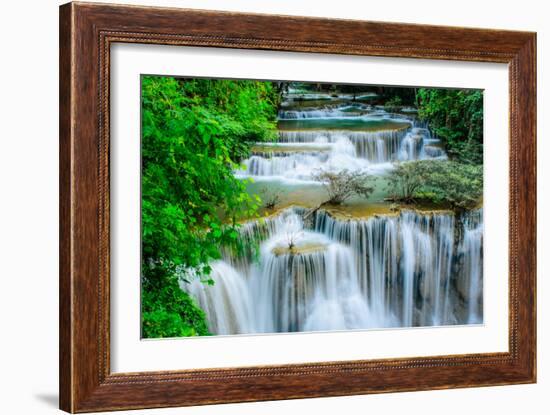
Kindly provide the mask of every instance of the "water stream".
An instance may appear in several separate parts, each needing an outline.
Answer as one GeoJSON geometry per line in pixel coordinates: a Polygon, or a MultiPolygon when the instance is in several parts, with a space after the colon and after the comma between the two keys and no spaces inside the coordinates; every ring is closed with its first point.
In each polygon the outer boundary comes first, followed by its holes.
{"type": "MultiPolygon", "coordinates": [[[[430,212],[404,211],[367,217],[343,217],[322,209],[314,211],[300,207],[300,199],[295,204],[265,219],[249,221],[240,227],[240,237],[244,245],[258,247],[240,255],[224,250],[223,259],[212,263],[214,286],[208,286],[195,279],[191,284],[182,282],[182,288],[195,297],[207,316],[210,330],[215,334],[236,334],[426,326],[483,323],[483,285],[482,266],[483,210],[479,209],[457,216],[451,212],[430,212]]],[[[245,169],[237,172],[238,176],[284,183],[311,183],[318,170],[357,170],[383,176],[394,167],[394,162],[434,158],[445,159],[446,155],[437,138],[431,136],[429,129],[406,114],[391,114],[369,105],[346,102],[333,104],[324,96],[322,106],[310,109],[295,108],[287,101],[279,114],[279,137],[277,142],[258,144],[251,157],[243,162],[245,169]]]]}

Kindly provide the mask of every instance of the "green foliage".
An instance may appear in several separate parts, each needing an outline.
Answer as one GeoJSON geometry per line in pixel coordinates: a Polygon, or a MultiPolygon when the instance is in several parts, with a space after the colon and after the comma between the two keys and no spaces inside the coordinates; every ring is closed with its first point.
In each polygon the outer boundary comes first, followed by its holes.
{"type": "Polygon", "coordinates": [[[483,160],[483,92],[479,90],[433,89],[422,88],[417,91],[417,98],[419,117],[429,121],[430,129],[444,142],[446,150],[450,157],[465,163],[481,164],[483,160]]]}
{"type": "Polygon", "coordinates": [[[341,204],[354,195],[359,195],[367,198],[374,190],[371,184],[372,177],[367,174],[356,171],[342,170],[337,172],[325,171],[319,171],[313,176],[314,180],[323,182],[324,186],[327,191],[329,199],[324,203],[341,204]]]}
{"type": "Polygon", "coordinates": [[[461,210],[475,207],[479,202],[483,192],[483,166],[442,160],[425,160],[423,161],[407,162],[398,164],[395,170],[389,175],[389,188],[394,200],[399,200],[411,203],[427,202],[439,205],[444,205],[456,210],[461,210]]]}
{"type": "Polygon", "coordinates": [[[233,243],[238,235],[236,230],[238,218],[254,215],[261,202],[258,197],[252,197],[246,191],[246,182],[235,178],[232,172],[240,167],[240,161],[249,155],[252,143],[275,138],[276,111],[279,100],[277,86],[269,82],[196,79],[178,79],[170,77],[144,76],[142,80],[142,284],[144,293],[143,310],[143,332],[146,337],[192,333],[201,334],[205,329],[204,316],[185,292],[179,289],[175,271],[177,266],[196,270],[198,275],[206,275],[210,273],[209,262],[220,257],[220,247],[233,243]]]}
{"type": "Polygon", "coordinates": [[[336,90],[341,93],[353,95],[352,96],[353,101],[355,101],[359,95],[364,94],[367,88],[363,85],[349,84],[342,84],[344,85],[339,85],[335,86],[335,90],[336,90]]]}
{"type": "Polygon", "coordinates": [[[399,99],[399,104],[396,103],[395,105],[414,105],[416,97],[415,93],[416,89],[414,88],[392,87],[385,86],[377,87],[377,93],[385,98],[386,102],[399,99]]]}
{"type": "Polygon", "coordinates": [[[172,337],[183,337],[201,335],[209,335],[204,311],[199,308],[191,297],[180,288],[178,278],[175,272],[168,272],[164,267],[149,267],[148,272],[148,282],[142,285],[142,337],[147,338],[172,337]]]}
{"type": "Polygon", "coordinates": [[[387,111],[391,111],[396,109],[401,106],[403,101],[401,97],[396,95],[390,99],[385,102],[384,106],[387,111]]]}
{"type": "Polygon", "coordinates": [[[475,206],[481,198],[483,189],[483,174],[481,165],[483,161],[483,91],[477,90],[442,89],[422,88],[416,91],[416,100],[420,118],[429,122],[429,127],[443,142],[451,161],[429,160],[399,164],[389,177],[390,189],[394,199],[412,203],[426,202],[439,205],[444,205],[456,210],[467,209],[475,206]]]}

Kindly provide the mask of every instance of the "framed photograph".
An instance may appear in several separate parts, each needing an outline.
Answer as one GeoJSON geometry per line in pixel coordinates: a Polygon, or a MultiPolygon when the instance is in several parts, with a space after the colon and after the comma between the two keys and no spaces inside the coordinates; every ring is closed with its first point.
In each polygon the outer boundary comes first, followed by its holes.
{"type": "Polygon", "coordinates": [[[536,382],[536,159],[536,34],[524,32],[82,3],[70,3],[60,7],[60,407],[69,413],[528,383],[536,382]]]}

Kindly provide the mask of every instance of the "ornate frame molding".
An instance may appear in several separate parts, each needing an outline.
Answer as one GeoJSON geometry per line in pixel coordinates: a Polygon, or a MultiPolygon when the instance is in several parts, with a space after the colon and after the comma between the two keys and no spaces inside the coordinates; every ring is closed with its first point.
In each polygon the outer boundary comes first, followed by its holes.
{"type": "Polygon", "coordinates": [[[328,396],[535,382],[536,376],[535,290],[536,276],[536,37],[534,33],[338,20],[79,3],[70,3],[60,7],[60,408],[69,412],[78,412],[328,396]],[[297,364],[276,366],[135,373],[110,373],[109,308],[110,237],[109,206],[109,91],[110,45],[117,42],[254,49],[508,63],[510,68],[510,294],[509,352],[415,358],[297,364]],[[325,38],[328,28],[339,28],[340,40],[335,42],[325,38]]]}

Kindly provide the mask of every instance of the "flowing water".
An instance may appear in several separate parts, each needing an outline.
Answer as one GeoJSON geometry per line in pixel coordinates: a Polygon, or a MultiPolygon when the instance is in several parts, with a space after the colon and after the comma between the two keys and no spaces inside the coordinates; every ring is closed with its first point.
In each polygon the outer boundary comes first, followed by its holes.
{"type": "MultiPolygon", "coordinates": [[[[228,250],[223,250],[223,259],[212,263],[214,286],[208,286],[195,279],[191,284],[182,282],[182,288],[192,295],[207,315],[210,331],[215,334],[262,333],[467,324],[478,324],[483,322],[483,296],[482,253],[483,213],[481,208],[458,216],[450,212],[425,212],[409,211],[365,217],[341,216],[327,210],[298,207],[309,204],[296,200],[290,206],[267,218],[249,221],[240,227],[240,241],[249,249],[238,255],[228,250]]],[[[276,142],[258,145],[250,158],[244,161],[245,170],[235,172],[239,176],[283,184],[286,190],[299,186],[321,187],[321,183],[315,183],[315,171],[358,170],[382,176],[392,169],[395,162],[434,158],[445,159],[446,155],[437,138],[431,136],[429,129],[414,120],[414,116],[389,114],[379,108],[340,99],[332,101],[320,95],[313,98],[322,103],[314,108],[296,108],[286,101],[279,114],[279,137],[276,142]]]]}
{"type": "Polygon", "coordinates": [[[400,327],[482,323],[482,210],[468,213],[458,221],[452,213],[423,213],[404,211],[397,215],[387,215],[365,219],[341,220],[321,209],[304,222],[305,208],[289,208],[272,218],[248,222],[240,231],[242,242],[259,244],[259,252],[251,252],[242,257],[235,257],[228,253],[213,265],[214,287],[206,286],[197,280],[182,287],[193,294],[207,314],[211,330],[218,334],[258,333],[400,327]]]}
{"type": "Polygon", "coordinates": [[[440,144],[439,140],[431,136],[429,129],[417,126],[414,120],[404,115],[391,114],[379,109],[370,111],[372,107],[361,104],[357,106],[343,104],[338,106],[328,106],[322,109],[280,111],[279,136],[276,142],[262,144],[261,151],[255,151],[251,157],[243,162],[245,169],[236,173],[242,176],[250,176],[260,180],[270,179],[311,180],[314,173],[320,170],[337,171],[343,169],[381,174],[391,169],[393,162],[434,158],[445,159],[446,155],[440,144]],[[359,108],[354,112],[348,111],[351,108],[359,108]]]}

